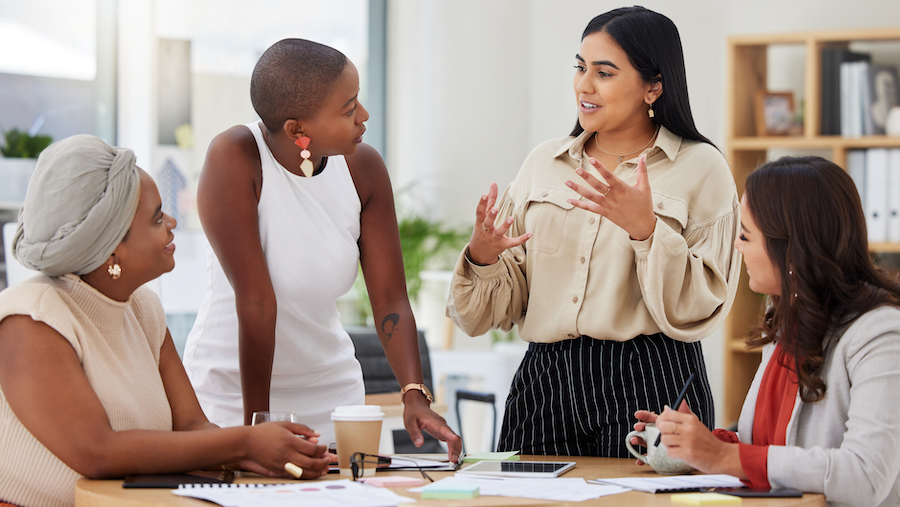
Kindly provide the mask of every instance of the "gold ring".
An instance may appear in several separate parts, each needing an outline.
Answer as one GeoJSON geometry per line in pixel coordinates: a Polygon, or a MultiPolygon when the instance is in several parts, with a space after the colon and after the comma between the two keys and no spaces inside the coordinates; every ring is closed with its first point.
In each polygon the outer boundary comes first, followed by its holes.
{"type": "Polygon", "coordinates": [[[284,469],[289,473],[296,478],[300,478],[303,472],[302,468],[295,464],[290,462],[288,462],[284,465],[284,469]]]}
{"type": "Polygon", "coordinates": [[[609,192],[610,192],[611,188],[610,186],[607,186],[607,188],[601,195],[605,197],[606,197],[609,192]]]}
{"type": "Polygon", "coordinates": [[[485,232],[487,232],[491,229],[488,227],[483,226],[483,231],[485,232]]]}

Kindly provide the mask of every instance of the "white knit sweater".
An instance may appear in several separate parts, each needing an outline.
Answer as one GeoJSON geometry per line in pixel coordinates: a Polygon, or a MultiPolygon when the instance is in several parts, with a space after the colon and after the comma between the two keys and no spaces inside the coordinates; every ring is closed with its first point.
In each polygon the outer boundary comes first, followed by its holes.
{"type": "MultiPolygon", "coordinates": [[[[0,320],[11,315],[27,315],[52,327],[70,342],[82,365],[85,375],[105,409],[113,430],[139,429],[172,431],[172,415],[159,371],[159,356],[166,329],[164,313],[158,298],[149,288],[141,287],[124,303],[111,300],[73,274],[51,279],[41,275],[0,292],[0,320]]],[[[4,394],[0,390],[0,500],[27,507],[43,507],[70,506],[74,504],[74,484],[81,476],[57,458],[22,425],[10,408],[4,394]]]]}

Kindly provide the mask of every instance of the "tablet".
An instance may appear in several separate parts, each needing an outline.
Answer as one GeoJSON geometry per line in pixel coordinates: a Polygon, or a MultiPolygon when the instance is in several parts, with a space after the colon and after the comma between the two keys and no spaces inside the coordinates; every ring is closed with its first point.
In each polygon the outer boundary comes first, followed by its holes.
{"type": "Polygon", "coordinates": [[[576,462],[544,462],[522,461],[482,461],[456,471],[460,474],[467,474],[511,477],[530,478],[551,478],[559,476],[575,466],[576,462]]]}
{"type": "Polygon", "coordinates": [[[791,489],[787,489],[733,488],[715,488],[710,491],[740,497],[769,497],[778,498],[791,497],[795,498],[804,496],[801,491],[791,489]]]}

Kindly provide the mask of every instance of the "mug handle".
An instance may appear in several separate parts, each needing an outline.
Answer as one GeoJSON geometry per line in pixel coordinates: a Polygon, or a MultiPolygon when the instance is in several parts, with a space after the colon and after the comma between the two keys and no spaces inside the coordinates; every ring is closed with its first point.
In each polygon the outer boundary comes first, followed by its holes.
{"type": "Polygon", "coordinates": [[[632,445],[630,441],[632,437],[636,436],[641,438],[646,441],[646,431],[638,431],[634,430],[629,433],[626,437],[625,444],[631,454],[636,458],[645,463],[648,463],[647,454],[640,454],[632,445]]]}

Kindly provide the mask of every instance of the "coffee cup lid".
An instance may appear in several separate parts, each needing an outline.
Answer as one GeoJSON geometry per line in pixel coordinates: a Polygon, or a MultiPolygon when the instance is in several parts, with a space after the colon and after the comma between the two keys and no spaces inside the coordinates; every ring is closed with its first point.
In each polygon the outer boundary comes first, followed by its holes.
{"type": "Polygon", "coordinates": [[[383,420],[385,415],[382,411],[380,405],[350,405],[344,406],[336,407],[331,414],[331,420],[336,421],[358,421],[383,420]]]}

